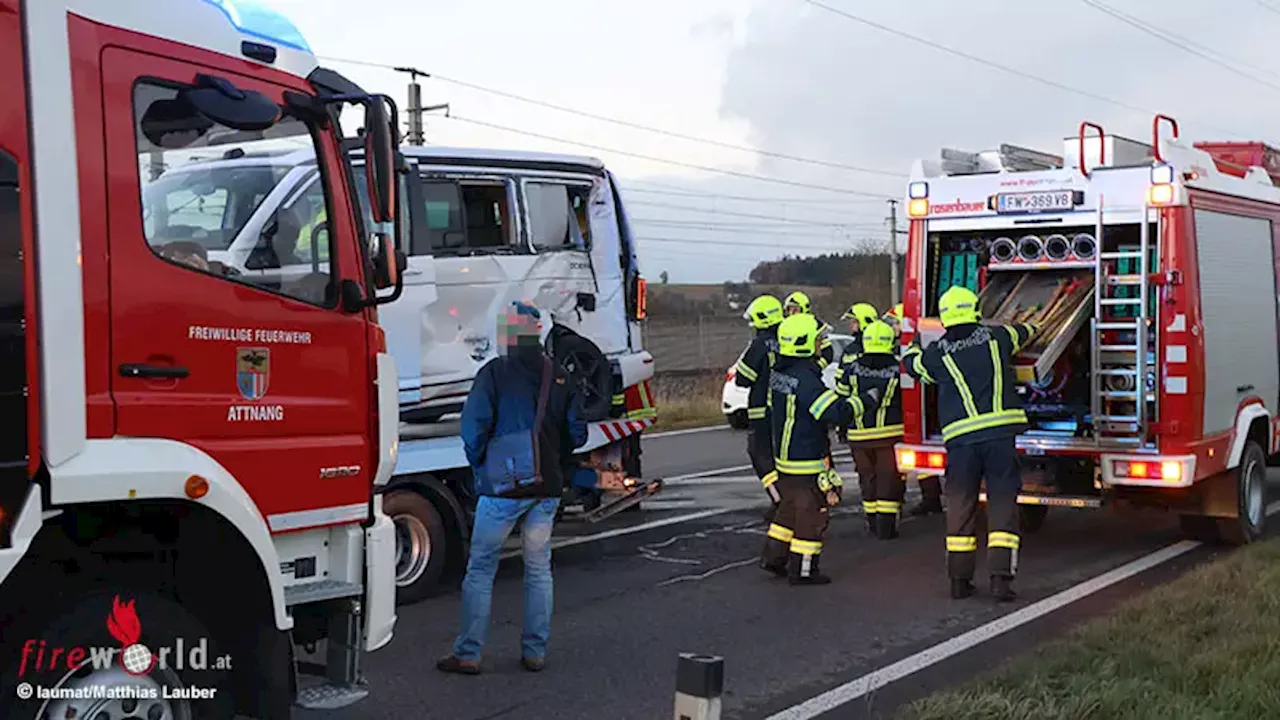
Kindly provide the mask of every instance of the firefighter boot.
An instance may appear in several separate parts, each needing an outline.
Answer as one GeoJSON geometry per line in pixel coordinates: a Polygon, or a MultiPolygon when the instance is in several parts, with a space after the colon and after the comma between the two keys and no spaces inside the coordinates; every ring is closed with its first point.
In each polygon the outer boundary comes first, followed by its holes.
{"type": "Polygon", "coordinates": [[[788,580],[791,585],[824,585],[831,583],[831,578],[821,573],[820,568],[820,555],[804,556],[793,553],[790,558],[788,568],[788,580]]]}
{"type": "Polygon", "coordinates": [[[973,594],[975,587],[971,581],[966,579],[957,579],[953,578],[951,581],[951,588],[950,590],[951,598],[956,600],[968,598],[973,594]]]}
{"type": "Polygon", "coordinates": [[[1016,599],[1017,595],[1012,586],[1012,578],[1004,575],[993,575],[990,579],[991,596],[998,602],[1010,602],[1016,599]]]}
{"type": "Polygon", "coordinates": [[[910,515],[917,517],[933,514],[941,514],[945,512],[939,499],[926,499],[915,505],[908,511],[910,515]]]}
{"type": "Polygon", "coordinates": [[[877,538],[883,540],[889,540],[897,538],[899,535],[897,528],[897,514],[880,512],[875,516],[876,520],[874,531],[877,538]]]}

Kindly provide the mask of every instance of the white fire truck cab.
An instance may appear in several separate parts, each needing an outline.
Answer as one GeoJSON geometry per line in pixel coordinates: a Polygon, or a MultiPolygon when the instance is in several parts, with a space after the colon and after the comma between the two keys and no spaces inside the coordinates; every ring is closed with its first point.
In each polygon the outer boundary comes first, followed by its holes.
{"type": "MultiPolygon", "coordinates": [[[[1188,537],[1245,544],[1260,536],[1266,518],[1266,463],[1277,448],[1280,360],[1277,356],[1277,244],[1280,234],[1280,153],[1254,143],[1193,143],[1180,139],[1174,119],[1156,116],[1150,144],[1107,135],[1094,123],[1082,123],[1076,136],[1065,138],[1063,156],[1008,145],[979,154],[944,149],[939,159],[915,162],[906,198],[910,227],[904,294],[904,349],[917,335],[926,346],[944,332],[936,319],[939,295],[955,284],[977,291],[984,321],[1006,323],[1035,320],[1042,332],[1015,360],[1018,386],[1031,426],[1016,442],[1023,456],[1024,486],[1019,500],[1024,530],[1038,529],[1049,507],[1095,508],[1112,501],[1163,507],[1179,514],[1188,537]]],[[[936,390],[902,375],[905,436],[897,451],[900,469],[913,476],[944,473],[947,459],[936,412],[936,390]]]]}
{"type": "Polygon", "coordinates": [[[0,320],[0,399],[7,425],[0,447],[0,688],[0,718],[233,717],[289,718],[292,705],[334,709],[365,697],[360,657],[389,643],[395,622],[394,527],[375,491],[392,477],[397,452],[397,373],[377,319],[377,306],[402,292],[404,257],[395,252],[397,178],[395,105],[322,68],[289,20],[249,0],[0,0],[0,260],[4,281],[0,320]],[[279,178],[242,166],[216,176],[206,161],[301,150],[318,157],[315,201],[327,208],[328,232],[314,234],[307,271],[290,277],[243,272],[206,252],[210,237],[234,236],[279,178]],[[370,166],[361,189],[345,156],[338,114],[347,104],[365,107],[363,147],[370,166]]]}

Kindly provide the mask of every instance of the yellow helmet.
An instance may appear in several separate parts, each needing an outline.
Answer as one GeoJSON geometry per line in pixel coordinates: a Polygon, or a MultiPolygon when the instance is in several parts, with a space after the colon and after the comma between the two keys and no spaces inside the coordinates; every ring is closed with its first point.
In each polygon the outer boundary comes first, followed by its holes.
{"type": "Polygon", "coordinates": [[[978,308],[978,299],[975,293],[967,288],[960,286],[953,286],[943,293],[939,301],[940,319],[945,329],[957,325],[978,322],[980,316],[978,308]]]}
{"type": "Polygon", "coordinates": [[[886,323],[876,320],[865,326],[862,331],[862,346],[865,354],[890,354],[893,350],[895,334],[892,328],[886,323]]]}
{"type": "Polygon", "coordinates": [[[784,308],[785,311],[793,311],[807,314],[811,312],[811,302],[808,296],[804,292],[796,291],[789,294],[785,299],[784,308]]]}
{"type": "Polygon", "coordinates": [[[783,321],[783,310],[782,303],[774,296],[766,294],[753,299],[744,314],[744,318],[749,320],[753,328],[764,329],[776,326],[783,321]]]}
{"type": "Polygon", "coordinates": [[[904,313],[904,307],[903,303],[898,303],[885,313],[885,319],[891,318],[899,322],[903,319],[904,313]]]}
{"type": "Polygon", "coordinates": [[[800,313],[787,318],[780,324],[778,329],[779,351],[782,356],[803,358],[808,357],[813,357],[816,353],[819,328],[816,318],[810,314],[800,313]]]}
{"type": "Polygon", "coordinates": [[[864,327],[878,319],[878,313],[875,307],[868,303],[855,303],[842,315],[842,319],[856,319],[860,326],[864,327]]]}

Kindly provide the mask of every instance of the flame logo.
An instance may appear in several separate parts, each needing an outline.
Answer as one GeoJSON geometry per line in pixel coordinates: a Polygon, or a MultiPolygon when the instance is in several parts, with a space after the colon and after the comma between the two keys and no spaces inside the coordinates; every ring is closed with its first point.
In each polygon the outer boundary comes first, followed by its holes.
{"type": "Polygon", "coordinates": [[[107,628],[110,634],[125,648],[137,643],[141,636],[141,624],[135,609],[136,599],[123,603],[118,595],[113,598],[111,614],[107,617],[107,628]]]}
{"type": "Polygon", "coordinates": [[[118,595],[113,598],[111,612],[106,621],[108,632],[121,644],[120,663],[126,673],[136,676],[148,675],[155,666],[156,658],[148,648],[138,642],[141,636],[141,624],[135,609],[136,600],[122,601],[118,595]]]}

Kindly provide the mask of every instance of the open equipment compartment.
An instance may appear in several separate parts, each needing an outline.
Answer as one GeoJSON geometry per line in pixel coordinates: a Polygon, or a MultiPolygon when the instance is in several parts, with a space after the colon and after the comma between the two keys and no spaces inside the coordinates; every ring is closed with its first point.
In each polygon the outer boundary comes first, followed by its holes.
{"type": "MultiPolygon", "coordinates": [[[[1006,324],[1036,322],[1041,332],[1015,357],[1015,373],[1031,426],[1029,433],[1066,438],[1080,438],[1088,434],[1091,397],[1089,320],[1093,316],[1096,244],[1091,228],[1054,228],[1050,234],[1010,236],[1008,230],[970,231],[931,234],[928,241],[927,316],[919,325],[922,344],[929,345],[945,332],[937,318],[939,297],[949,288],[959,284],[977,293],[984,322],[1006,324]]],[[[927,412],[929,435],[938,433],[936,412],[927,412]]],[[[936,409],[936,389],[927,388],[926,403],[936,409]]]]}

